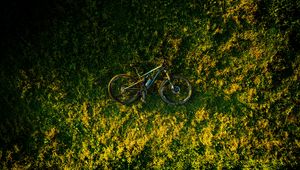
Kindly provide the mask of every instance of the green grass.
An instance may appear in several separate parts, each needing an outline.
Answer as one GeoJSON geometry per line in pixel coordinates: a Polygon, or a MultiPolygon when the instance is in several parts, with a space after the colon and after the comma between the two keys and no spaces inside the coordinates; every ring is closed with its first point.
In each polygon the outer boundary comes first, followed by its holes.
{"type": "MultiPolygon", "coordinates": [[[[299,27],[299,19],[288,16],[289,12],[299,8],[298,2],[281,8],[278,1],[274,2],[273,6],[252,1],[239,0],[233,3],[229,0],[223,1],[191,1],[187,2],[175,1],[151,1],[142,3],[137,1],[105,1],[98,3],[92,0],[88,0],[83,3],[58,3],[66,15],[62,18],[53,19],[47,30],[39,32],[19,44],[15,44],[15,50],[7,50],[7,61],[1,66],[0,91],[1,98],[0,151],[1,168],[6,169],[48,168],[83,169],[204,169],[240,168],[253,169],[295,168],[299,166],[299,85],[300,67],[299,50],[293,47],[298,43],[292,38],[300,35],[294,31],[299,27]],[[171,73],[185,75],[193,84],[193,95],[189,102],[181,106],[171,106],[161,100],[156,87],[149,91],[145,104],[138,101],[129,106],[122,106],[109,98],[107,88],[109,80],[116,74],[134,72],[128,64],[136,62],[149,62],[153,65],[158,64],[163,55],[172,65],[171,73]],[[275,7],[280,8],[284,15],[277,18],[275,7]],[[286,23],[282,23],[280,17],[286,17],[290,27],[286,27],[286,23]],[[9,66],[10,61],[15,65],[9,66]]],[[[145,66],[140,70],[147,70],[151,68],[145,66]]]]}

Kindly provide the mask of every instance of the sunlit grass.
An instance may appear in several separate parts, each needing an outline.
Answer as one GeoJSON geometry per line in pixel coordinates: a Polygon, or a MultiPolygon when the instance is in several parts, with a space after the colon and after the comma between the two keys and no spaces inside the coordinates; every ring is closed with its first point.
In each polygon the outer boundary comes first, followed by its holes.
{"type": "Polygon", "coordinates": [[[48,31],[38,35],[38,41],[23,47],[23,57],[33,63],[31,68],[19,66],[13,75],[4,75],[5,70],[1,72],[1,94],[6,105],[0,127],[0,154],[1,166],[5,169],[49,168],[82,169],[188,169],[219,168],[272,169],[298,166],[299,134],[299,61],[299,53],[295,52],[289,61],[287,56],[277,54],[283,51],[289,52],[287,36],[276,28],[266,28],[261,26],[254,16],[258,9],[257,3],[250,1],[218,1],[181,3],[177,5],[166,1],[151,1],[140,4],[136,2],[107,2],[107,6],[100,7],[92,0],[88,0],[80,14],[55,22],[48,31]],[[193,84],[193,94],[189,102],[182,106],[172,106],[163,102],[157,92],[158,85],[149,91],[145,105],[139,101],[130,106],[120,105],[108,97],[107,88],[108,81],[117,73],[133,73],[130,63],[140,61],[149,61],[157,65],[163,54],[173,64],[170,68],[173,73],[186,76],[193,84]]]}

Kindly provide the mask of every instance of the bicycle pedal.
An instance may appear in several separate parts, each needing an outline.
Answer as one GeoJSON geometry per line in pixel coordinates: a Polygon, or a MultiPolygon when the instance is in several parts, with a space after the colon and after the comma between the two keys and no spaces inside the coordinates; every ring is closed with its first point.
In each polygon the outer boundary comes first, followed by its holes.
{"type": "Polygon", "coordinates": [[[144,91],[142,92],[141,101],[144,103],[146,103],[146,99],[145,101],[146,96],[146,92],[144,91]]]}
{"type": "Polygon", "coordinates": [[[143,98],[141,98],[142,103],[146,103],[145,99],[143,98]]]}

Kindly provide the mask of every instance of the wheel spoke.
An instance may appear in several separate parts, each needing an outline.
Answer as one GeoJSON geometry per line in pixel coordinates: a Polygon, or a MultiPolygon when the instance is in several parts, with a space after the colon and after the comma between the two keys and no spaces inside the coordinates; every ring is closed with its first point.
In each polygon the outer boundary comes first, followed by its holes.
{"type": "Polygon", "coordinates": [[[182,104],[184,103],[190,98],[191,94],[191,86],[187,79],[178,76],[174,76],[172,80],[172,84],[170,81],[164,81],[161,86],[159,91],[161,96],[164,101],[170,104],[182,104]]]}
{"type": "Polygon", "coordinates": [[[140,89],[138,86],[138,84],[133,86],[132,85],[135,81],[133,77],[126,75],[122,74],[124,75],[118,75],[113,78],[112,79],[109,84],[109,93],[112,98],[119,102],[123,104],[128,104],[134,101],[138,96],[138,92],[140,89]],[[126,88],[126,87],[131,87],[127,89],[126,88]]]}

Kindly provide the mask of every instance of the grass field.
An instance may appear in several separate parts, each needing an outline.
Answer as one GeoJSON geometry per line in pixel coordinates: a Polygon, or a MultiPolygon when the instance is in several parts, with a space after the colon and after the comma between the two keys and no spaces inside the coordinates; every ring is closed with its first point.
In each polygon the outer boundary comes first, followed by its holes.
{"type": "MultiPolygon", "coordinates": [[[[0,125],[0,169],[232,169],[286,169],[299,167],[300,143],[299,111],[300,103],[300,62],[299,43],[300,35],[299,2],[290,0],[259,1],[251,0],[210,0],[199,1],[155,0],[142,2],[137,0],[103,1],[88,0],[82,1],[54,1],[51,6],[52,16],[47,21],[34,23],[39,27],[25,27],[23,33],[1,44],[5,48],[1,62],[0,77],[1,114],[0,125]],[[154,66],[159,64],[163,56],[172,64],[171,73],[182,75],[189,79],[193,87],[193,96],[187,104],[180,106],[172,106],[163,102],[157,92],[156,86],[147,94],[147,104],[137,102],[129,106],[122,106],[109,98],[107,88],[109,80],[115,75],[121,73],[135,73],[129,64],[139,62],[149,62],[154,66]]],[[[139,69],[143,72],[152,67],[146,66],[139,69]]]]}

